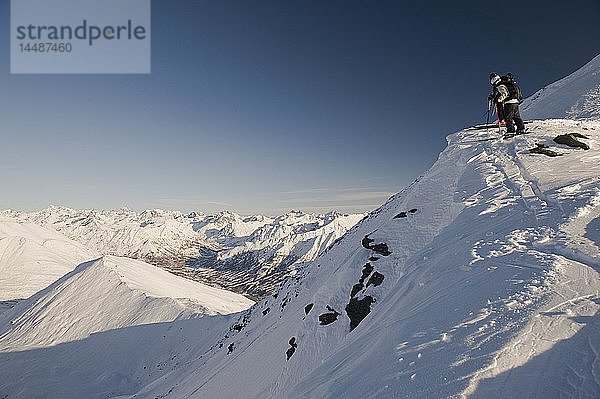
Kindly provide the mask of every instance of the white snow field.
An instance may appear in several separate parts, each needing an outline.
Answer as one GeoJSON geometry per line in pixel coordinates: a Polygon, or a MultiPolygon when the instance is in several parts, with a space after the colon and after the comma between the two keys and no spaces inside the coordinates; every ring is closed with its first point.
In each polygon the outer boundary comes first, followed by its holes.
{"type": "MultiPolygon", "coordinates": [[[[537,100],[538,110],[546,109],[544,101],[552,101],[569,119],[537,120],[528,125],[529,134],[501,141],[496,130],[463,130],[448,137],[448,146],[428,172],[367,217],[272,296],[263,299],[237,319],[216,345],[185,368],[166,374],[139,391],[136,397],[200,398],[552,398],[600,398],[600,278],[600,122],[591,115],[568,114],[574,98],[560,99],[561,93],[574,93],[582,80],[593,83],[597,71],[589,66],[562,81],[566,82],[553,97],[537,100]],[[582,134],[589,150],[553,143],[555,136],[570,133],[582,134]],[[553,157],[528,151],[542,143],[561,155],[553,157]]],[[[585,106],[597,110],[600,103],[596,100],[585,106]]],[[[591,99],[583,89],[581,98],[591,99]]]]}
{"type": "Polygon", "coordinates": [[[221,331],[227,317],[219,316],[247,309],[253,302],[240,295],[206,286],[174,275],[138,260],[107,256],[84,263],[45,289],[0,314],[0,397],[30,397],[75,398],[110,397],[133,392],[165,371],[175,368],[186,359],[186,352],[192,353],[215,339],[213,331],[221,331]]]}
{"type": "Polygon", "coordinates": [[[154,397],[197,398],[380,398],[447,398],[452,397],[511,398],[600,397],[600,340],[598,311],[600,307],[600,246],[598,227],[600,216],[600,121],[546,120],[529,124],[530,133],[510,140],[476,141],[496,136],[498,131],[462,131],[448,137],[448,147],[428,172],[373,213],[304,270],[296,279],[288,279],[278,294],[259,301],[234,324],[242,331],[224,334],[220,343],[186,368],[165,375],[138,393],[138,397],[154,397]],[[591,150],[567,147],[551,142],[557,135],[571,132],[586,133],[591,150]],[[557,157],[528,153],[536,143],[546,143],[564,155],[557,157]]]}
{"type": "Polygon", "coordinates": [[[258,215],[243,217],[227,210],[211,216],[196,212],[185,215],[176,211],[150,210],[138,213],[126,208],[115,211],[75,210],[63,207],[51,206],[41,211],[28,213],[3,210],[0,215],[14,220],[34,223],[57,231],[93,249],[103,255],[125,256],[140,259],[165,268],[172,272],[201,282],[210,283],[255,297],[261,297],[274,291],[281,281],[303,263],[312,260],[336,239],[363,218],[363,214],[342,214],[335,212],[319,215],[293,211],[275,218],[258,215]]]}
{"type": "MultiPolygon", "coordinates": [[[[534,120],[528,125],[529,133],[505,140],[498,139],[496,129],[480,130],[467,129],[448,136],[448,145],[428,172],[357,224],[326,250],[287,279],[277,293],[263,298],[243,313],[227,316],[206,316],[196,319],[184,312],[177,320],[172,307],[184,306],[188,301],[148,297],[131,288],[132,273],[105,265],[119,262],[115,257],[84,264],[54,284],[0,315],[0,398],[357,398],[599,398],[600,390],[600,120],[567,113],[574,99],[567,96],[561,106],[563,119],[534,120]],[[71,281],[87,289],[72,290],[66,305],[45,323],[46,299],[65,290],[71,281]],[[101,332],[71,331],[73,319],[88,323],[103,311],[116,321],[101,332]],[[589,150],[554,143],[555,136],[577,132],[589,150]],[[95,292],[110,284],[110,294],[101,295],[102,306],[95,306],[95,292]],[[155,324],[128,327],[136,316],[146,321],[156,316],[155,324]],[[554,151],[557,156],[529,152],[531,148],[554,151]]],[[[561,93],[573,93],[580,79],[567,79],[561,92],[535,105],[543,110],[545,101],[557,101],[561,93]]],[[[591,82],[595,68],[574,73],[591,82]]]]}
{"type": "Polygon", "coordinates": [[[600,54],[587,64],[572,74],[540,90],[524,101],[521,107],[521,114],[524,118],[531,119],[562,118],[600,118],[600,54]]]}
{"type": "Polygon", "coordinates": [[[42,227],[29,223],[18,223],[13,220],[0,217],[0,300],[6,303],[10,301],[27,298],[74,269],[81,262],[98,257],[97,253],[51,229],[42,227]]]}

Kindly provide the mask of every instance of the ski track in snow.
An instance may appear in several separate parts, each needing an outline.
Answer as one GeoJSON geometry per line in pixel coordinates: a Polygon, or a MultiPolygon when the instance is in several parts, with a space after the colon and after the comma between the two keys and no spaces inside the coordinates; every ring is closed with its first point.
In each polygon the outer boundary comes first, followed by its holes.
{"type": "MultiPolygon", "coordinates": [[[[0,397],[21,398],[43,395],[65,398],[87,397],[234,398],[378,397],[435,398],[597,397],[600,392],[600,316],[600,253],[597,228],[600,215],[600,121],[545,120],[531,122],[529,134],[506,140],[477,141],[497,133],[493,130],[462,131],[448,137],[449,145],[429,171],[359,223],[312,262],[287,279],[277,293],[262,299],[247,311],[229,316],[205,316],[246,308],[242,297],[211,301],[211,288],[194,300],[184,299],[199,291],[175,278],[162,285],[162,272],[154,267],[149,275],[142,262],[111,257],[82,266],[27,300],[5,302],[0,310],[0,397]],[[553,144],[553,136],[576,131],[589,135],[590,151],[553,144]],[[358,300],[372,299],[369,312],[352,331],[346,310],[351,296],[358,300]],[[553,147],[564,155],[553,158],[527,152],[539,142],[553,147]],[[377,272],[380,283],[368,285],[377,272]],[[323,315],[334,319],[321,323],[323,315]]],[[[3,259],[20,259],[30,252],[20,241],[1,239],[3,259]]],[[[41,247],[57,250],[47,239],[41,239],[41,247]]]]}
{"type": "MultiPolygon", "coordinates": [[[[590,171],[592,182],[596,183],[596,188],[584,200],[587,204],[568,213],[558,198],[542,190],[539,180],[529,173],[524,149],[533,147],[535,134],[516,138],[504,146],[486,143],[493,153],[497,153],[509,178],[513,180],[525,203],[527,209],[534,212],[539,230],[554,229],[559,232],[552,241],[545,238],[537,242],[533,247],[554,255],[556,259],[546,281],[547,289],[546,303],[538,309],[528,325],[507,345],[498,351],[489,365],[473,373],[469,386],[462,392],[461,397],[579,397],[595,397],[600,393],[597,348],[600,343],[596,336],[587,331],[592,327],[581,328],[583,324],[597,324],[597,313],[600,303],[598,249],[598,244],[584,237],[585,227],[599,214],[598,182],[592,175],[598,173],[598,169],[590,171]],[[562,348],[551,350],[555,345],[560,346],[571,338],[577,342],[588,356],[569,356],[562,348]],[[530,366],[545,357],[552,358],[551,366],[530,366]],[[539,373],[535,384],[527,383],[532,376],[523,373],[539,373]],[[562,356],[547,354],[560,351],[562,356]],[[583,323],[581,319],[590,321],[583,323]],[[586,347],[591,351],[585,352],[586,347]]],[[[581,127],[581,123],[561,121],[562,129],[556,129],[556,121],[536,123],[533,129],[543,131],[548,125],[553,126],[552,134],[568,132],[581,127]]],[[[577,192],[580,184],[570,192],[577,192]]],[[[569,163],[575,162],[572,158],[569,163]]]]}
{"type": "Polygon", "coordinates": [[[497,129],[467,129],[448,136],[448,146],[429,171],[351,228],[362,215],[308,215],[295,211],[275,219],[258,216],[244,218],[226,211],[214,216],[161,211],[78,211],[53,207],[37,213],[0,212],[0,329],[0,398],[61,397],[76,398],[599,398],[600,393],[600,120],[600,76],[599,55],[581,69],[535,93],[521,106],[524,117],[537,119],[528,124],[529,133],[506,140],[497,139],[497,129]],[[175,277],[142,262],[110,256],[75,266],[95,253],[53,232],[15,219],[50,226],[101,252],[180,262],[184,254],[198,273],[213,277],[212,261],[229,261],[222,280],[235,287],[245,280],[248,260],[252,260],[253,279],[246,288],[263,294],[288,274],[280,289],[239,314],[252,303],[244,298],[175,277]],[[588,136],[589,151],[553,143],[553,137],[574,132],[588,136]],[[555,158],[528,152],[539,143],[561,154],[555,158]]]}
{"type": "Polygon", "coordinates": [[[263,299],[237,320],[241,331],[230,330],[211,348],[185,370],[162,377],[138,393],[143,396],[204,397],[407,397],[411,398],[468,397],[515,397],[598,396],[598,338],[593,334],[600,305],[596,254],[598,242],[586,237],[588,224],[598,217],[599,171],[597,164],[600,123],[591,121],[550,120],[531,123],[532,133],[509,140],[476,141],[494,133],[463,131],[449,137],[449,146],[430,171],[366,218],[295,278],[289,279],[276,295],[263,299]],[[374,296],[370,314],[350,333],[344,308],[366,262],[385,276],[382,286],[362,288],[357,297],[374,296]],[[579,130],[590,136],[591,152],[567,148],[550,142],[555,135],[579,130]],[[565,154],[553,159],[527,152],[538,141],[553,146],[565,154]],[[392,254],[381,256],[359,245],[365,235],[377,243],[386,243],[392,254]],[[338,312],[337,320],[323,327],[318,321],[319,314],[338,312]],[[289,360],[284,356],[292,336],[296,346],[289,360]],[[582,362],[563,354],[586,352],[582,362]],[[586,168],[568,174],[573,165],[586,164],[586,168]],[[415,206],[417,213],[393,218],[415,206]],[[547,356],[553,361],[553,367],[545,366],[547,356]],[[305,315],[306,304],[311,304],[310,314],[305,315]]]}

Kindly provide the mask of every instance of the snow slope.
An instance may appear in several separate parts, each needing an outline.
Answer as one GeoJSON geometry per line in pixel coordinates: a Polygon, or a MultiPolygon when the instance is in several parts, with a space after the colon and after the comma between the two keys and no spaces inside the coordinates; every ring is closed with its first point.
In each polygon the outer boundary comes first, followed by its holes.
{"type": "Polygon", "coordinates": [[[521,107],[521,114],[526,119],[567,118],[575,119],[600,117],[600,54],[583,67],[566,77],[540,90],[524,101],[521,107]]]}
{"type": "Polygon", "coordinates": [[[254,303],[241,295],[210,287],[173,275],[161,269],[138,260],[106,256],[80,265],[76,269],[25,301],[21,302],[11,310],[0,315],[0,350],[51,345],[82,339],[96,332],[138,325],[175,320],[180,317],[188,317],[192,314],[205,314],[209,315],[234,313],[248,308],[254,303]]]}
{"type": "Polygon", "coordinates": [[[98,257],[97,253],[53,230],[29,223],[19,223],[11,219],[0,218],[0,301],[7,301],[26,298],[44,288],[65,274],[71,271],[81,262],[98,257]]]}
{"type": "Polygon", "coordinates": [[[232,290],[254,297],[261,297],[272,292],[286,276],[295,273],[295,269],[304,262],[312,260],[329,245],[360,220],[364,215],[346,215],[333,212],[322,215],[317,215],[294,211],[276,218],[270,218],[259,215],[245,217],[226,211],[213,215],[198,213],[183,214],[175,211],[152,210],[138,213],[126,208],[116,211],[79,211],[61,207],[51,206],[43,211],[28,213],[9,211],[0,212],[0,216],[33,223],[54,229],[102,254],[106,254],[138,258],[162,267],[178,275],[232,290]]]}
{"type": "MultiPolygon", "coordinates": [[[[461,131],[448,136],[448,145],[428,172],[357,224],[335,243],[291,276],[276,293],[264,298],[242,313],[226,317],[206,317],[115,329],[47,348],[34,347],[41,337],[26,332],[12,343],[14,349],[23,341],[30,346],[17,352],[10,348],[0,354],[0,397],[25,397],[232,398],[550,398],[568,397],[595,398],[600,397],[600,275],[600,120],[587,120],[559,119],[532,121],[528,133],[508,140],[497,140],[495,129],[461,131]],[[590,150],[553,143],[553,137],[570,133],[583,134],[590,150]],[[542,143],[560,155],[553,157],[528,151],[542,143]]],[[[29,329],[36,330],[38,316],[32,313],[29,329]]],[[[25,310],[37,296],[14,307],[25,310]]],[[[12,335],[11,318],[0,319],[12,335]]],[[[141,302],[117,301],[127,308],[141,302]]],[[[109,307],[113,298],[103,295],[109,307]]],[[[52,332],[60,339],[60,327],[52,332]]]]}
{"type": "Polygon", "coordinates": [[[252,398],[385,397],[432,398],[455,397],[596,397],[600,394],[598,315],[600,307],[600,234],[598,230],[600,215],[600,121],[547,120],[530,124],[531,133],[508,141],[488,140],[496,131],[462,131],[448,137],[449,144],[434,166],[422,177],[371,214],[294,279],[288,279],[277,295],[264,298],[232,324],[218,345],[184,369],[163,376],[138,393],[143,397],[187,397],[252,398]],[[553,143],[551,138],[568,132],[586,133],[591,150],[575,149],[553,143]],[[564,155],[553,158],[527,151],[538,143],[548,144],[564,155]]]}
{"type": "Polygon", "coordinates": [[[185,353],[213,340],[214,332],[222,329],[227,317],[219,316],[247,309],[253,302],[240,295],[206,286],[174,275],[138,260],[107,256],[84,263],[45,289],[0,315],[0,396],[5,397],[106,397],[134,392],[147,382],[168,370],[176,368],[186,357],[185,353]]]}
{"type": "Polygon", "coordinates": [[[201,281],[214,281],[220,286],[258,298],[261,298],[275,290],[286,277],[296,274],[297,270],[302,268],[303,264],[314,259],[337,239],[365,216],[361,214],[344,215],[334,212],[322,215],[308,214],[298,211],[294,211],[278,217],[254,230],[251,234],[235,241],[225,237],[217,239],[211,249],[207,248],[197,257],[188,259],[187,264],[194,269],[194,275],[200,277],[201,281]]]}

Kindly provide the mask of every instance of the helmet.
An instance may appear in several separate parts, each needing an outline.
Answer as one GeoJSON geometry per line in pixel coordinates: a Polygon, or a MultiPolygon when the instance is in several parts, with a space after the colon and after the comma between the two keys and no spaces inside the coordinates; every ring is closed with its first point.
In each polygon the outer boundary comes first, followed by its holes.
{"type": "Polygon", "coordinates": [[[494,73],[490,74],[490,83],[491,85],[495,85],[499,83],[500,83],[501,79],[499,75],[497,73],[494,73]]]}

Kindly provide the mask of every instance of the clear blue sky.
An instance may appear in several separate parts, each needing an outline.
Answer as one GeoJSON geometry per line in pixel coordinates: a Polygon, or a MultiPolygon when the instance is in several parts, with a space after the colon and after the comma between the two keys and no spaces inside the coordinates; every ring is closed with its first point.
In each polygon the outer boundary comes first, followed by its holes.
{"type": "Polygon", "coordinates": [[[506,2],[389,1],[212,1],[152,0],[152,73],[148,75],[11,75],[9,53],[9,0],[0,2],[0,114],[0,209],[36,210],[51,204],[80,208],[159,208],[213,212],[224,208],[243,213],[279,214],[289,209],[359,211],[372,210],[428,169],[445,145],[445,136],[465,126],[483,121],[489,89],[489,72],[514,73],[526,95],[570,73],[600,53],[600,1],[522,1],[502,10],[506,2]]]}

